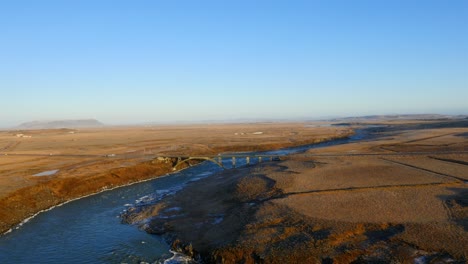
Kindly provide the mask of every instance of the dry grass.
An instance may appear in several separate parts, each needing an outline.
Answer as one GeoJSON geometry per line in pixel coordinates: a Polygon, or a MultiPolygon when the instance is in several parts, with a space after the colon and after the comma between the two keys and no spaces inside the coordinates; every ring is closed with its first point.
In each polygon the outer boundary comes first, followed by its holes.
{"type": "MultiPolygon", "coordinates": [[[[432,171],[438,173],[453,176],[467,180],[468,180],[468,165],[459,164],[452,162],[442,161],[427,157],[407,157],[403,159],[401,158],[391,158],[391,157],[387,159],[411,165],[420,168],[432,171]]],[[[439,155],[433,155],[436,157],[444,157],[439,155]]]]}
{"type": "MultiPolygon", "coordinates": [[[[301,173],[298,175],[290,174],[285,176],[291,180],[290,188],[285,188],[285,192],[302,192],[324,190],[331,190],[351,188],[376,187],[383,186],[421,184],[442,183],[448,183],[453,181],[453,180],[410,168],[389,163],[376,157],[338,157],[334,158],[318,158],[313,160],[317,162],[316,168],[304,169],[293,167],[290,169],[301,173]]],[[[276,180],[280,180],[285,174],[278,173],[271,176],[276,180]]]]}
{"type": "MultiPolygon", "coordinates": [[[[466,165],[433,159],[428,155],[412,156],[395,152],[397,148],[412,152],[428,149],[422,145],[430,145],[431,150],[440,151],[453,150],[455,145],[464,145],[467,141],[452,134],[468,131],[460,128],[451,129],[439,129],[385,133],[382,137],[366,142],[310,150],[309,154],[335,153],[341,155],[334,157],[309,157],[298,155],[278,163],[269,163],[228,172],[196,182],[165,202],[172,207],[181,207],[184,214],[175,220],[153,221],[154,226],[172,226],[163,232],[179,239],[182,244],[190,242],[209,262],[230,263],[413,263],[417,257],[425,256],[428,262],[443,263],[455,259],[461,263],[468,259],[468,204],[466,183],[458,178],[466,177],[466,165]],[[213,215],[222,215],[225,219],[220,223],[212,224],[213,215]],[[374,153],[378,156],[345,156],[350,153],[374,153]],[[386,153],[399,154],[390,157],[386,153]]],[[[467,154],[437,154],[436,157],[454,160],[467,160],[467,154]]]]}
{"type": "Polygon", "coordinates": [[[96,192],[105,188],[113,187],[139,180],[151,178],[171,171],[170,164],[162,169],[147,164],[156,156],[173,155],[192,155],[215,154],[227,151],[239,151],[264,150],[320,142],[328,139],[345,136],[353,132],[349,128],[309,127],[304,123],[268,123],[262,124],[204,125],[136,127],[126,127],[72,130],[66,129],[22,131],[0,131],[0,204],[4,209],[0,216],[0,233],[33,213],[67,200],[96,192]],[[52,176],[36,177],[32,175],[49,170],[60,170],[52,176]],[[15,137],[19,132],[33,137],[30,138],[15,137]],[[116,154],[116,158],[103,157],[108,154],[116,154]],[[264,132],[260,135],[253,135],[258,131],[264,132]],[[71,155],[95,155],[93,156],[69,156],[71,155]]]}
{"type": "Polygon", "coordinates": [[[301,212],[307,216],[330,220],[358,222],[417,222],[448,221],[449,219],[443,203],[439,197],[441,195],[449,195],[453,193],[445,187],[415,187],[411,188],[395,187],[396,188],[378,189],[369,189],[357,191],[332,191],[325,193],[295,195],[276,201],[283,205],[287,205],[293,210],[301,212]]]}
{"type": "MultiPolygon", "coordinates": [[[[140,222],[147,231],[180,239],[182,247],[201,252],[208,261],[227,263],[327,263],[412,262],[421,255],[427,256],[430,261],[438,260],[447,254],[460,261],[467,261],[468,207],[466,183],[460,179],[466,176],[466,165],[433,159],[428,156],[464,161],[468,160],[467,154],[434,154],[410,157],[406,152],[466,150],[468,139],[456,135],[468,132],[468,128],[443,128],[421,130],[389,130],[373,140],[310,150],[308,154],[332,153],[341,155],[337,157],[309,157],[298,155],[288,160],[232,170],[196,182],[159,204],[132,211],[126,218],[129,222],[140,222]],[[381,156],[345,156],[352,153],[373,153],[381,156]],[[168,218],[163,217],[174,207],[182,208],[168,218]],[[193,249],[183,245],[193,243],[193,249]],[[398,155],[387,157],[386,152],[398,155]]],[[[258,124],[244,125],[171,127],[83,132],[81,151],[89,151],[102,154],[110,151],[120,154],[135,150],[135,154],[142,153],[142,148],[155,153],[190,153],[205,154],[226,151],[263,149],[316,142],[345,134],[347,129],[325,128],[308,128],[301,124],[258,124]],[[256,131],[264,131],[263,135],[251,135],[256,131]]],[[[32,181],[30,185],[0,200],[0,206],[7,209],[0,213],[0,219],[10,219],[8,223],[0,222],[2,228],[11,226],[11,215],[17,217],[14,221],[36,209],[87,193],[104,186],[112,186],[150,177],[170,170],[170,164],[155,164],[133,154],[121,159],[104,158],[67,161],[66,157],[54,159],[24,159],[26,166],[15,165],[13,160],[0,161],[5,167],[1,180],[8,182],[18,176],[25,182],[32,181]],[[44,168],[62,169],[57,176],[39,179],[25,174],[44,168]],[[15,175],[15,168],[23,172],[15,175]]],[[[34,141],[29,150],[26,143],[17,144],[0,137],[0,142],[10,151],[38,151],[41,145],[34,141]]],[[[51,150],[56,146],[64,146],[56,152],[64,153],[78,146],[62,144],[50,143],[51,150]]],[[[69,136],[54,132],[52,141],[69,136]]],[[[404,121],[407,128],[412,126],[411,121],[404,121]]]]}
{"type": "Polygon", "coordinates": [[[0,198],[8,193],[25,186],[33,184],[36,180],[32,175],[43,171],[59,169],[58,177],[85,177],[114,168],[122,166],[131,166],[149,159],[142,154],[151,155],[168,155],[215,154],[225,151],[240,151],[273,149],[288,146],[305,144],[322,141],[334,137],[338,137],[350,132],[349,129],[337,128],[311,128],[302,123],[293,124],[253,124],[186,126],[164,126],[70,130],[65,129],[28,131],[0,131],[0,153],[5,154],[0,156],[0,191],[0,198]],[[19,138],[15,136],[18,132],[33,136],[31,138],[19,138]],[[117,157],[111,159],[98,157],[109,154],[117,154],[117,157]],[[15,156],[11,154],[39,154],[44,156],[15,156]],[[99,155],[94,157],[65,156],[74,154],[83,155],[99,155]],[[263,135],[252,135],[257,131],[263,131],[263,135]]]}

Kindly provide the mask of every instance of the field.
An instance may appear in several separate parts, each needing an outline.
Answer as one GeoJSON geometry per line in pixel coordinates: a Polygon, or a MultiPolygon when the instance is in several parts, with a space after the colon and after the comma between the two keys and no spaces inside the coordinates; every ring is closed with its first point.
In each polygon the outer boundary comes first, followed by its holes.
{"type": "Polygon", "coordinates": [[[136,224],[148,232],[163,235],[172,242],[174,248],[194,256],[198,255],[209,262],[282,263],[352,263],[385,262],[410,263],[417,261],[451,263],[464,263],[468,258],[468,187],[468,120],[423,121],[419,120],[386,121],[357,123],[331,127],[326,123],[283,123],[134,127],[70,130],[0,131],[0,205],[5,209],[0,212],[0,230],[5,231],[35,212],[74,198],[172,172],[174,159],[160,159],[165,156],[210,155],[226,152],[264,150],[315,143],[349,136],[367,126],[368,134],[358,142],[311,149],[304,153],[285,157],[280,160],[228,170],[190,184],[183,190],[159,203],[129,210],[122,219],[128,223],[136,224]],[[49,176],[33,176],[39,173],[51,172],[49,176]]]}
{"type": "Polygon", "coordinates": [[[129,212],[126,221],[138,225],[142,219],[151,218],[151,224],[140,226],[148,232],[168,235],[175,247],[193,255],[198,254],[209,262],[223,261],[230,264],[240,260],[246,263],[371,263],[413,263],[419,261],[426,263],[465,263],[468,259],[468,187],[468,143],[466,122],[453,126],[443,122],[421,125],[421,121],[393,122],[390,126],[375,129],[373,134],[363,141],[309,150],[307,153],[290,156],[279,162],[272,162],[225,172],[193,184],[173,197],[169,197],[161,203],[129,212]],[[170,208],[180,208],[176,213],[170,208]]]}
{"type": "Polygon", "coordinates": [[[77,130],[67,129],[11,131],[0,131],[0,204],[4,209],[0,214],[0,231],[5,231],[23,219],[38,211],[71,199],[106,189],[165,174],[172,171],[171,164],[155,160],[156,156],[175,155],[191,155],[214,154],[229,151],[263,150],[314,143],[334,138],[345,137],[353,132],[348,128],[326,127],[317,127],[302,123],[265,123],[261,124],[197,125],[172,126],[121,127],[77,130]],[[47,176],[33,176],[41,173],[58,170],[55,174],[47,176]]]}

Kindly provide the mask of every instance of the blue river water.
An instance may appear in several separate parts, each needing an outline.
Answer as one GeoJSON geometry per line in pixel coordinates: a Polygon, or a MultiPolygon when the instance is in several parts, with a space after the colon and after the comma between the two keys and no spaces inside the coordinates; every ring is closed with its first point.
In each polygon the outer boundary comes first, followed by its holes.
{"type": "MultiPolygon", "coordinates": [[[[170,248],[161,237],[148,234],[131,225],[122,224],[119,216],[126,206],[144,200],[149,196],[154,197],[174,193],[190,182],[213,174],[223,169],[211,162],[205,162],[199,165],[159,178],[114,189],[67,203],[45,212],[41,213],[13,231],[0,237],[0,263],[146,263],[159,263],[171,257],[170,248]]],[[[255,154],[285,155],[303,152],[311,148],[340,144],[362,139],[363,133],[358,131],[356,135],[348,139],[335,140],[330,142],[265,152],[255,154]]],[[[230,167],[231,161],[227,159],[223,161],[226,167],[230,167]]],[[[245,165],[245,160],[237,160],[237,166],[245,165]]],[[[259,160],[251,160],[252,164],[259,160]]]]}

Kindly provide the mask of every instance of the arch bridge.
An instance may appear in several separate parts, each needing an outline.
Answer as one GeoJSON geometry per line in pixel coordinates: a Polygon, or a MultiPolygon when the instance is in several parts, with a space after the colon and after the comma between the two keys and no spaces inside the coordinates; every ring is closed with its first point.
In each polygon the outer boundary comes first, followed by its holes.
{"type": "Polygon", "coordinates": [[[227,167],[223,164],[226,160],[230,160],[232,165],[232,169],[236,167],[237,160],[241,159],[245,159],[247,165],[251,164],[255,160],[257,160],[259,164],[263,161],[279,161],[281,156],[277,155],[241,155],[237,154],[235,155],[227,155],[205,156],[166,156],[160,158],[177,158],[177,162],[173,166],[173,170],[177,170],[178,167],[185,163],[190,164],[189,162],[192,160],[200,160],[209,161],[219,166],[224,169],[227,167]]]}

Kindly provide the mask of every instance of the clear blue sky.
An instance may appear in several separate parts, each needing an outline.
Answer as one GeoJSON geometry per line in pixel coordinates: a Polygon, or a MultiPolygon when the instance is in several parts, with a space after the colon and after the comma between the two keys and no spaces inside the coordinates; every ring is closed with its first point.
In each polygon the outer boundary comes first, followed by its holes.
{"type": "Polygon", "coordinates": [[[110,124],[156,121],[252,118],[291,118],[400,113],[433,113],[468,114],[468,1],[359,0],[325,1],[261,1],[243,0],[221,1],[115,1],[46,1],[0,0],[0,126],[10,126],[25,121],[50,119],[96,118],[110,124]]]}

